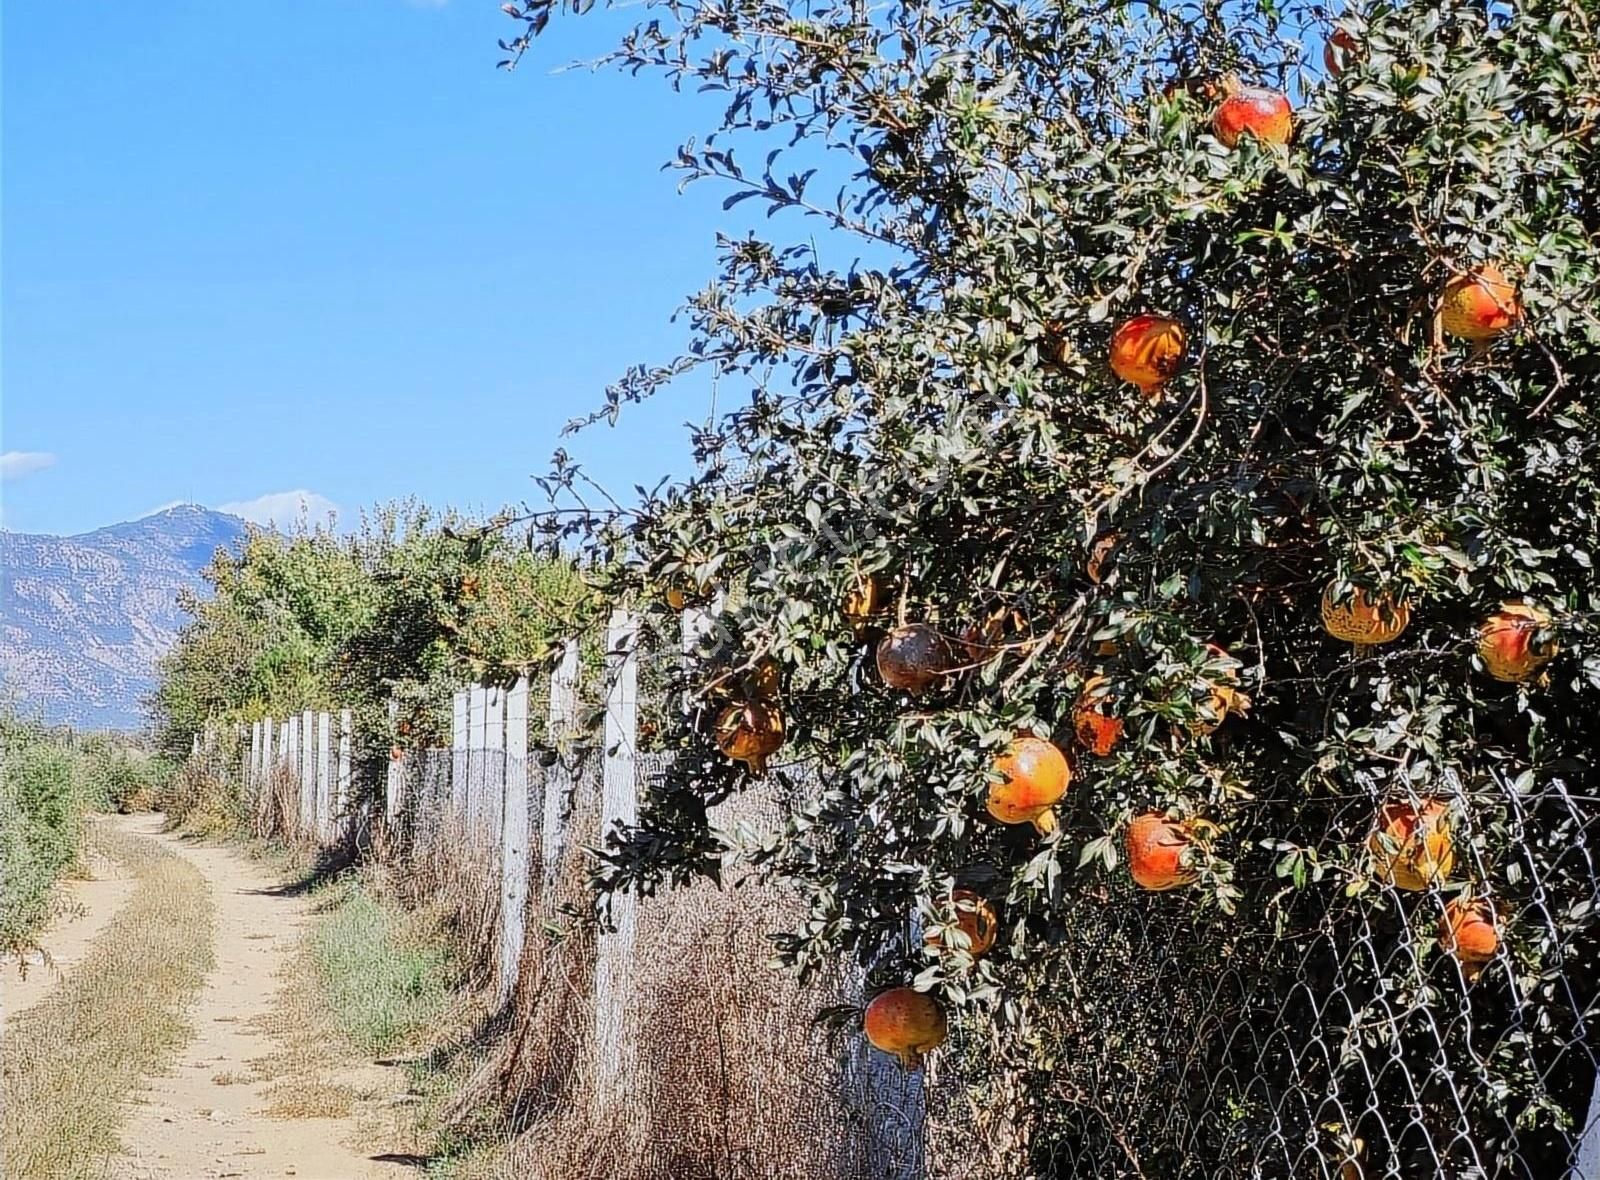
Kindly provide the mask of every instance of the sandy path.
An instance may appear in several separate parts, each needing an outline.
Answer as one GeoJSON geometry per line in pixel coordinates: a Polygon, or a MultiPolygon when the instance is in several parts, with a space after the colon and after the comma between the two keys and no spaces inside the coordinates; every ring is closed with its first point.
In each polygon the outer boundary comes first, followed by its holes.
{"type": "MultiPolygon", "coordinates": [[[[272,1119],[265,1115],[267,1082],[250,1081],[250,1063],[281,1048],[257,1020],[271,1012],[281,981],[277,973],[291,957],[313,902],[307,897],[277,893],[273,875],[230,848],[201,844],[159,832],[160,818],[129,817],[131,830],[150,836],[197,867],[210,885],[216,909],[216,964],[192,1015],[193,1036],[172,1074],[154,1079],[131,1111],[121,1137],[127,1156],[112,1165],[111,1174],[122,1180],[200,1180],[296,1176],[306,1180],[357,1180],[418,1175],[410,1166],[376,1160],[355,1148],[355,1119],[272,1119]]],[[[394,1091],[405,1089],[399,1070],[390,1070],[394,1091]]],[[[364,1067],[360,1076],[370,1085],[374,1067],[364,1067]]]]}
{"type": "Polygon", "coordinates": [[[62,915],[49,926],[38,940],[43,956],[34,951],[20,960],[8,957],[0,967],[0,1012],[5,1022],[40,1000],[80,961],[92,941],[130,895],[135,883],[123,873],[116,861],[91,854],[88,878],[68,881],[62,886],[68,903],[62,915]]]}

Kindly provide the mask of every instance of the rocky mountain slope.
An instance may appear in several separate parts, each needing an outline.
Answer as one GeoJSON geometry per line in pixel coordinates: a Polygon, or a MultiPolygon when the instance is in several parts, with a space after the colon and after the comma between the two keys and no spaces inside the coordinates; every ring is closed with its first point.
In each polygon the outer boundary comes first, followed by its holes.
{"type": "Polygon", "coordinates": [[[0,676],[7,699],[26,715],[85,728],[139,729],[144,721],[141,700],[153,685],[156,660],[169,648],[185,619],[178,602],[181,589],[203,590],[199,572],[219,546],[232,546],[244,536],[245,521],[195,505],[180,505],[143,518],[75,536],[61,537],[0,531],[0,676]]]}

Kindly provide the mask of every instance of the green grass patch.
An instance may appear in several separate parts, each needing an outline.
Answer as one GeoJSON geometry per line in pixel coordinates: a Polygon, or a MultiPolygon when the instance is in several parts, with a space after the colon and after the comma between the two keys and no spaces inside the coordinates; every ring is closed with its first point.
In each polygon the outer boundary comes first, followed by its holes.
{"type": "Polygon", "coordinates": [[[416,929],[413,921],[400,907],[383,899],[371,878],[353,873],[325,888],[311,940],[312,957],[334,1024],[356,1049],[370,1056],[388,1055],[419,1036],[441,1017],[449,1001],[449,954],[416,929]]]}

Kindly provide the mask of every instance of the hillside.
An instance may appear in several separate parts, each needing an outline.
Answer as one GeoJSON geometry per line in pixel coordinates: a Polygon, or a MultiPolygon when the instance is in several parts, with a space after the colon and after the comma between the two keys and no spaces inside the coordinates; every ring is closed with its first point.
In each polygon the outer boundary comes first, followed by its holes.
{"type": "Polygon", "coordinates": [[[186,618],[179,605],[180,590],[204,588],[198,573],[218,547],[235,544],[245,533],[245,521],[198,506],[182,505],[139,519],[68,538],[0,531],[0,674],[7,695],[28,715],[87,728],[137,729],[144,723],[140,699],[153,687],[155,662],[169,647],[186,618]]]}

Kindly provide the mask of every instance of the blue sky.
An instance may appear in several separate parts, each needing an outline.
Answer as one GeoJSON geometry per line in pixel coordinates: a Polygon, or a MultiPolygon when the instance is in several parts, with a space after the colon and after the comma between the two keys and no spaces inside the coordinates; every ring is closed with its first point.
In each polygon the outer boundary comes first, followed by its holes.
{"type": "MultiPolygon", "coordinates": [[[[531,497],[564,421],[598,404],[603,386],[632,362],[668,360],[685,340],[671,313],[713,274],[715,230],[736,227],[711,186],[676,193],[677,176],[659,168],[683,137],[711,127],[711,101],[672,94],[662,79],[556,69],[602,52],[625,26],[615,13],[557,21],[517,72],[496,71],[497,39],[516,29],[491,0],[276,0],[251,6],[191,0],[86,7],[53,0],[14,0],[4,5],[3,509],[6,528],[79,533],[183,499],[266,514],[292,501],[262,499],[305,489],[351,515],[363,505],[408,494],[473,510],[531,497]]],[[[565,444],[614,492],[688,467],[684,420],[705,418],[707,389],[700,382],[565,444]]]]}

